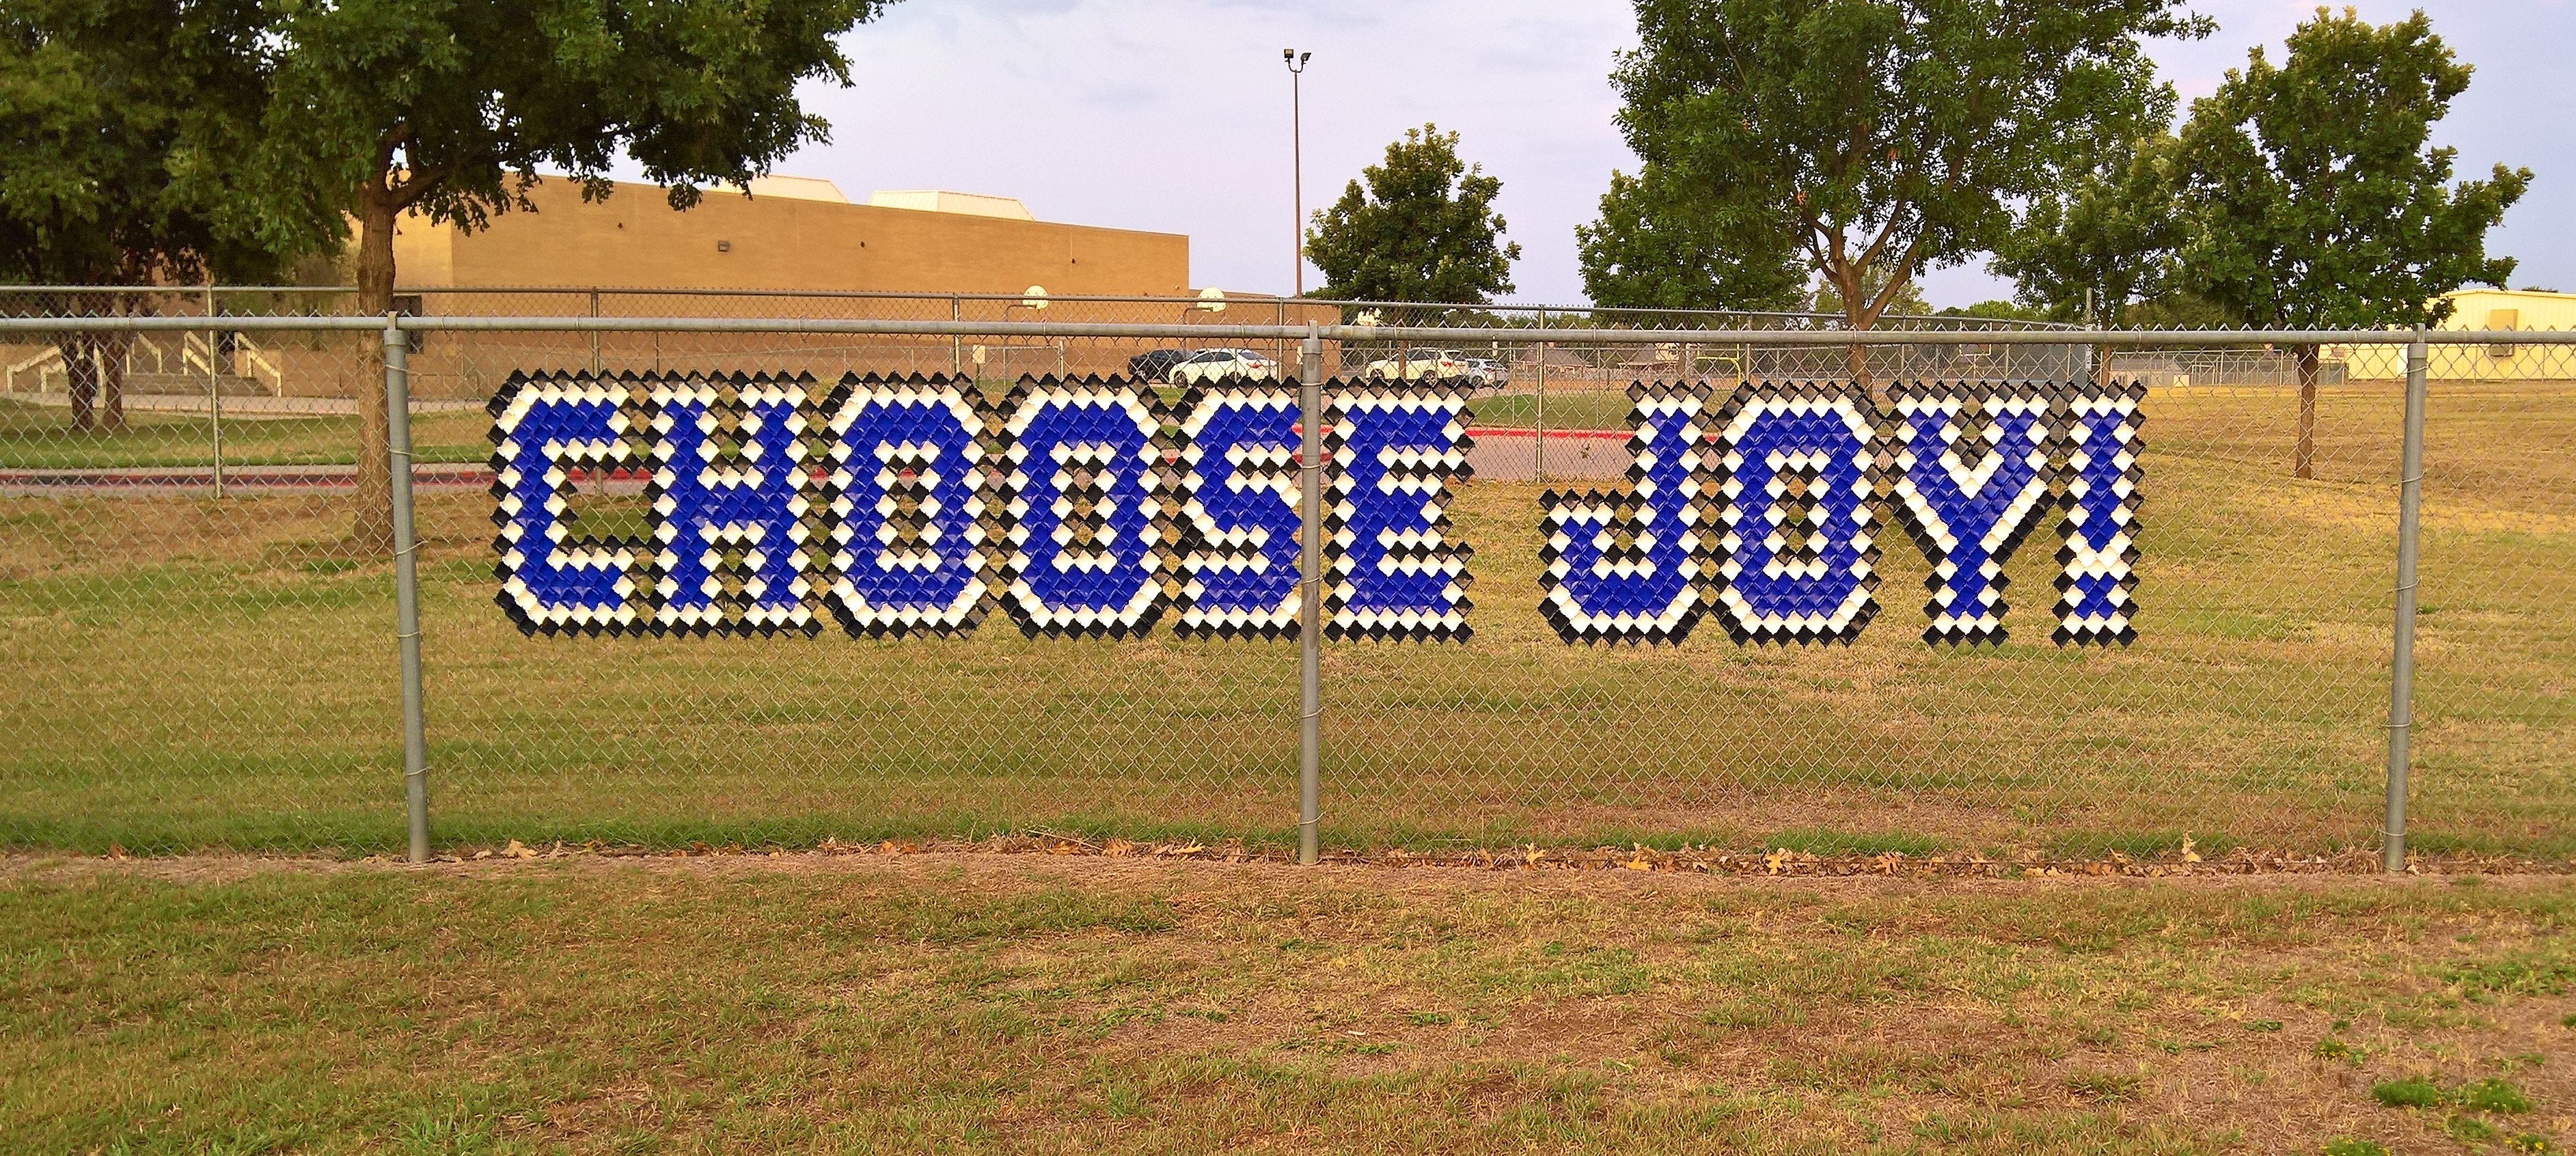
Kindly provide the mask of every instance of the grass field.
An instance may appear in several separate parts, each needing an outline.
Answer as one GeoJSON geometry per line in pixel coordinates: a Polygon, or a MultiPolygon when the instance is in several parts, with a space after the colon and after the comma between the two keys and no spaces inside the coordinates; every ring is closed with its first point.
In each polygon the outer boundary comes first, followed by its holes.
{"type": "MultiPolygon", "coordinates": [[[[2327,390],[2316,480],[2290,480],[2290,396],[2281,390],[2165,389],[2149,399],[2141,642],[2124,652],[2066,654],[2046,644],[2054,542],[2045,530],[2011,564],[2014,643],[1990,654],[1934,651],[1920,643],[1922,555],[1888,529],[1879,621],[1856,647],[1826,651],[1741,650],[1712,630],[1664,651],[1568,649],[1537,616],[1537,484],[1474,482],[1457,492],[1455,538],[1475,546],[1475,642],[1459,647],[1336,645],[1326,654],[1326,839],[1365,847],[1593,841],[1920,850],[2030,846],[2077,853],[2260,844],[2310,850],[2375,844],[2383,769],[2398,403],[2390,386],[2327,390]]],[[[489,498],[442,489],[421,495],[433,817],[440,841],[811,842],[1029,828],[1281,841],[1295,821],[1294,648],[1260,643],[1025,641],[997,626],[968,641],[522,639],[491,605],[489,498]]],[[[66,495],[0,499],[0,845],[167,850],[211,845],[376,850],[398,845],[401,828],[389,567],[350,553],[343,499],[318,493],[228,498],[66,495]]],[[[2445,387],[2437,391],[2428,459],[2414,822],[2416,847],[2576,854],[2576,405],[2564,387],[2445,387]]],[[[422,444],[480,442],[472,414],[422,444]]]]}
{"type": "Polygon", "coordinates": [[[2564,1151],[2576,1137],[2576,883],[2566,878],[2274,878],[2137,881],[1729,879],[1667,874],[1271,867],[972,854],[492,863],[433,869],[223,860],[0,860],[0,1148],[17,1153],[1099,1152],[2375,1153],[2564,1151]]]}
{"type": "MultiPolygon", "coordinates": [[[[0,469],[56,469],[207,466],[213,458],[213,425],[210,415],[129,410],[127,429],[113,433],[70,429],[69,410],[0,397],[0,469]]],[[[354,465],[359,420],[354,416],[284,417],[227,413],[221,427],[226,465],[354,465]]],[[[423,413],[413,418],[415,455],[423,463],[480,463],[490,458],[489,417],[479,411],[423,413]]]]}
{"type": "MultiPolygon", "coordinates": [[[[1545,427],[1552,430],[1619,430],[1627,428],[1626,418],[1632,404],[1624,391],[1551,389],[1545,399],[1545,427]]],[[[1500,428],[1535,428],[1539,423],[1539,400],[1535,393],[1516,393],[1485,397],[1476,404],[1477,424],[1500,428]]]]}

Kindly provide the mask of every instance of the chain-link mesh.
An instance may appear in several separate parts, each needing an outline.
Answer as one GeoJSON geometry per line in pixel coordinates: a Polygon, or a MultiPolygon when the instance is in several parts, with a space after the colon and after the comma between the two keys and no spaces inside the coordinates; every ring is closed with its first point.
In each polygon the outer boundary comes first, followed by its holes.
{"type": "MultiPolygon", "coordinates": [[[[411,294],[404,311],[443,316],[790,317],[1019,325],[1007,334],[414,330],[410,361],[433,827],[441,844],[560,840],[751,845],[1033,829],[1284,845],[1297,823],[1298,646],[1289,639],[1185,636],[1176,610],[1128,638],[1028,636],[995,592],[970,631],[853,631],[831,608],[831,537],[862,490],[889,556],[937,556],[936,467],[918,446],[835,472],[832,414],[846,382],[953,379],[991,452],[1033,380],[1140,377],[1169,597],[1178,555],[1228,556],[1239,586],[1295,557],[1251,529],[1193,528],[1181,486],[1227,373],[1298,371],[1294,337],[1192,339],[1203,325],[1474,326],[1473,343],[1339,331],[1323,348],[1336,399],[1379,397],[1390,414],[1456,395],[1468,469],[1443,472],[1430,449],[1380,446],[1387,492],[1446,492],[1445,527],[1385,525],[1387,573],[1431,567],[1439,541],[1471,548],[1464,640],[1324,643],[1324,828],[1328,845],[1603,842],[2143,852],[2235,842],[2314,850],[2376,843],[2384,779],[2404,366],[2403,338],[2324,347],[2313,364],[2238,336],[2177,334],[2159,344],[1797,344],[1831,319],[1281,302],[978,297],[713,295],[574,290],[411,294]],[[524,634],[498,593],[494,398],[535,372],[595,383],[704,382],[704,462],[756,474],[741,373],[802,381],[798,451],[812,631],[524,634]],[[1844,645],[1764,645],[1732,636],[1709,578],[1710,619],[1675,646],[1570,642],[1542,587],[1564,552],[1547,519],[1592,499],[1611,555],[1643,559],[1637,482],[1698,486],[1709,541],[1727,538],[1724,486],[1758,484],[1732,564],[1822,566],[1833,514],[1824,465],[1725,463],[1715,436],[1749,409],[1837,399],[1868,428],[1875,615],[1844,645]],[[2135,439],[2134,640],[2057,644],[2070,539],[2067,513],[2087,436],[2135,439]],[[2002,583],[1939,574],[1917,539],[1943,540],[1899,490],[1900,475],[1948,448],[1952,485],[1973,496],[2017,454],[2041,492],[1987,548],[2002,583]],[[1631,410],[1704,396],[1693,441],[1709,460],[1656,475],[1632,457],[1631,410]],[[1953,615],[1994,594],[2008,641],[1926,644],[1944,596],[1953,615]],[[2079,410],[2134,396],[2135,422],[2086,427],[2079,410]],[[1167,326],[1160,337],[1101,338],[1072,331],[1099,322],[1167,326]],[[1638,343],[1573,336],[1628,325],[1660,331],[1638,343]]],[[[366,405],[382,391],[377,332],[7,333],[0,443],[0,839],[23,847],[399,847],[402,786],[390,562],[364,522],[357,469],[366,405]]],[[[2566,854],[2576,773],[2570,770],[2576,347],[2432,345],[2414,749],[2415,844],[2566,854]]],[[[622,459],[568,464],[562,524],[601,542],[650,539],[666,492],[650,466],[667,404],[620,385],[622,459]]],[[[1117,553],[1121,479],[1073,439],[1050,521],[987,517],[978,557],[1002,552],[1013,526],[1042,524],[1079,567],[1117,553]]],[[[1236,432],[1226,486],[1294,505],[1294,445],[1236,432]]],[[[204,316],[208,294],[169,292],[102,301],[24,294],[10,311],[204,316]]],[[[736,540],[704,567],[718,609],[757,603],[755,552],[736,540]]],[[[215,293],[223,315],[346,312],[347,295],[215,293]]]]}
{"type": "MultiPolygon", "coordinates": [[[[2576,620],[2576,443],[2576,346],[2522,345],[2435,345],[2429,351],[2415,675],[2413,846],[2477,849],[2539,847],[2568,855],[2576,827],[2576,620]]],[[[2375,374],[2386,370],[2357,356],[2353,364],[2375,374]]]]}
{"type": "MultiPolygon", "coordinates": [[[[107,848],[382,846],[399,798],[399,701],[389,639],[392,595],[383,548],[353,537],[351,492],[363,424],[358,399],[383,396],[371,334],[11,331],[0,343],[0,669],[0,838],[16,846],[107,848]]],[[[206,294],[26,294],[0,299],[9,315],[205,316],[206,294]]],[[[424,485],[468,463],[485,420],[473,401],[423,403],[424,485]]]]}

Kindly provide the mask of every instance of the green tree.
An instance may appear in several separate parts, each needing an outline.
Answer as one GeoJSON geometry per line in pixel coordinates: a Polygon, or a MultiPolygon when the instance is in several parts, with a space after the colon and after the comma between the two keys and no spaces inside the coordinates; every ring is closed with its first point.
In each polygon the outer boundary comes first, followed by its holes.
{"type": "Polygon", "coordinates": [[[2014,301],[1988,300],[1961,307],[1945,307],[1936,311],[1933,316],[2008,321],[2044,321],[2050,319],[2044,311],[2014,301]]]}
{"type": "MultiPolygon", "coordinates": [[[[2012,229],[2014,204],[2045,191],[2088,142],[2142,133],[2157,90],[2141,37],[2203,35],[2208,22],[2178,11],[2179,0],[2066,0],[2044,4],[1972,0],[1634,0],[1641,46],[1623,55],[1612,79],[1625,104],[1617,119],[1631,149],[1667,181],[1675,202],[1775,236],[1773,244],[1751,248],[1756,260],[1781,248],[1796,249],[1835,291],[1849,326],[1868,329],[1923,270],[1954,265],[2002,243],[2012,229]],[[1888,275],[1873,289],[1872,269],[1888,275]]],[[[1853,349],[1853,373],[1864,373],[1861,351],[1853,349]]]]}
{"type": "MultiPolygon", "coordinates": [[[[329,245],[338,225],[336,215],[311,211],[266,223],[252,221],[225,161],[250,146],[266,83],[255,50],[259,0],[13,0],[0,7],[0,278],[22,283],[146,286],[198,281],[215,274],[237,279],[265,279],[298,255],[329,245]]],[[[131,334],[64,332],[54,339],[65,361],[75,429],[122,427],[123,368],[131,334]]],[[[141,307],[142,297],[66,295],[48,305],[67,312],[124,312],[141,307]]]]}
{"type": "MultiPolygon", "coordinates": [[[[586,195],[605,196],[610,166],[628,156],[683,209],[695,203],[705,184],[743,184],[801,145],[827,140],[827,123],[801,109],[795,87],[814,77],[848,83],[848,65],[834,39],[880,10],[888,0],[376,0],[330,4],[275,0],[267,35],[273,74],[256,165],[277,197],[324,199],[356,220],[358,235],[354,263],[360,310],[390,311],[396,276],[392,236],[404,213],[471,229],[512,208],[526,208],[523,190],[546,168],[583,184],[586,195]]],[[[359,537],[389,541],[386,420],[380,392],[362,389],[359,537]]]]}
{"type": "Polygon", "coordinates": [[[2062,184],[2030,198],[2015,230],[1996,248],[1990,268],[2016,281],[2016,298],[2048,319],[2112,325],[2134,323],[2141,315],[2137,307],[2173,294],[2176,254],[2185,237],[2175,199],[2173,166],[2179,142],[2168,132],[2118,142],[2069,169],[2062,184]]]}
{"type": "MultiPolygon", "coordinates": [[[[1873,267],[1862,271],[1859,292],[1862,297],[1877,302],[1876,311],[1879,316],[1916,317],[1930,315],[1932,311],[1928,301],[1910,279],[1900,279],[1890,268],[1873,267]]],[[[1832,280],[1819,277],[1812,286],[1804,306],[1810,312],[1849,317],[1851,308],[1841,289],[1832,280]]]]}
{"type": "Polygon", "coordinates": [[[1802,307],[1808,275],[1804,254],[1786,243],[1766,212],[1750,220],[1732,219],[1671,188],[1658,169],[1649,164],[1635,177],[1613,171],[1610,190],[1601,197],[1599,220],[1576,228],[1585,290],[1593,304],[1612,308],[1784,310],[1802,307]]]}
{"type": "MultiPolygon", "coordinates": [[[[2486,235],[2527,188],[2531,172],[2497,164],[2487,180],[2451,183],[2456,149],[2427,147],[2432,126],[2470,82],[2472,67],[2457,61],[2421,13],[2381,27],[2321,8],[2289,36],[2283,64],[2275,68],[2258,45],[2243,70],[2231,70],[2215,94],[2195,102],[2179,144],[2179,199],[2189,236],[2180,249],[2180,283],[2242,324],[2293,328],[2379,327],[2436,323],[2452,309],[2442,295],[2470,282],[2503,285],[2516,263],[2486,254],[2486,235]]],[[[2295,346],[2299,377],[2299,421],[2293,473],[2313,477],[2317,348],[2295,346]]]]}
{"type": "Polygon", "coordinates": [[[1480,304],[1513,290],[1509,267],[1520,256],[1520,246],[1500,240],[1508,226],[1492,207],[1502,182],[1459,159],[1459,135],[1427,124],[1388,146],[1382,164],[1366,167],[1331,208],[1315,212],[1306,237],[1306,253],[1328,280],[1314,295],[1330,298],[1406,302],[1480,304]]]}

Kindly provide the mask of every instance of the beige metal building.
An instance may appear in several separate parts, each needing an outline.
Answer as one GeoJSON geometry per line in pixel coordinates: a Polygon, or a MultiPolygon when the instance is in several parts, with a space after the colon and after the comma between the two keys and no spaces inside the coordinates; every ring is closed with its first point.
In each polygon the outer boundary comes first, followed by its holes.
{"type": "MultiPolygon", "coordinates": [[[[2576,293],[2478,288],[2458,290],[2445,296],[2455,307],[2441,328],[2456,330],[2527,331],[2576,331],[2576,293]]],[[[2514,380],[2565,379],[2576,375],[2576,359],[2566,355],[2565,348],[2500,343],[2486,346],[2450,347],[2428,360],[2429,377],[2456,380],[2514,380]]],[[[2405,349],[2402,344],[2327,349],[2326,358],[2343,361],[2349,379],[2385,379],[2405,376],[2405,349]]]]}
{"type": "Polygon", "coordinates": [[[576,182],[547,179],[528,191],[536,211],[503,213],[472,233],[410,217],[399,228],[395,244],[399,283],[406,288],[515,286],[1018,293],[1036,284],[1052,295],[1184,295],[1191,292],[1187,236],[1037,221],[1016,199],[930,190],[879,192],[866,204],[853,203],[829,181],[781,176],[755,181],[750,192],[711,189],[694,209],[676,212],[656,186],[620,183],[605,200],[585,202],[576,182]]]}

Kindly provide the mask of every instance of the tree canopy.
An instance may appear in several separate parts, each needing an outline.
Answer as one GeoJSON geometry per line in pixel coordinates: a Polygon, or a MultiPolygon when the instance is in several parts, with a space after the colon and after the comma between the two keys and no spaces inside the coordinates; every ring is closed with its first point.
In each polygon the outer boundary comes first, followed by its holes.
{"type": "MultiPolygon", "coordinates": [[[[389,311],[396,274],[392,244],[396,222],[405,212],[470,229],[525,202],[522,191],[546,169],[583,184],[586,195],[607,195],[610,166],[628,157],[681,208],[694,203],[706,184],[743,184],[800,146],[828,139],[825,121],[802,110],[797,84],[819,78],[848,83],[848,64],[835,38],[881,10],[888,0],[369,0],[363,3],[276,3],[261,40],[271,73],[253,160],[276,220],[290,218],[301,201],[328,204],[359,224],[355,268],[360,310],[389,311]]],[[[362,390],[359,535],[388,541],[382,395],[362,390]]]]}
{"type": "MultiPolygon", "coordinates": [[[[1624,55],[1612,79],[1624,102],[1619,126],[1663,194],[1642,200],[1648,212],[1676,207],[1728,223],[1737,263],[1771,269],[1781,252],[1799,252],[1834,289],[1849,325],[1868,328],[1924,270],[1956,264],[2001,244],[2012,230],[2014,204],[2042,193],[2095,142],[2133,137],[2152,121],[2156,86],[2141,37],[2202,35],[2208,22],[2178,11],[2180,0],[2067,0],[2046,4],[1976,0],[1635,0],[1640,46],[1624,55]]],[[[1604,221],[1595,232],[1635,233],[1604,221]]],[[[1664,231],[1688,236],[1687,220],[1664,231]]]]}
{"type": "MultiPolygon", "coordinates": [[[[1858,288],[1861,297],[1876,302],[1881,316],[1918,317],[1932,314],[1929,303],[1912,280],[1900,280],[1892,269],[1881,266],[1862,270],[1858,288]]],[[[1829,278],[1817,277],[1801,307],[1814,313],[1850,315],[1851,308],[1841,289],[1829,278]]]]}
{"type": "Polygon", "coordinates": [[[1751,220],[1733,219],[1674,188],[1651,163],[1635,176],[1613,171],[1610,190],[1601,197],[1599,220],[1576,228],[1586,294],[1597,305],[1614,308],[1784,310],[1803,307],[1808,273],[1805,256],[1772,227],[1769,213],[1758,214],[1751,220]]]}
{"type": "Polygon", "coordinates": [[[2141,138],[2115,142],[2070,168],[2062,185],[2030,198],[2018,227],[1997,246],[1990,268],[2015,280],[2017,300],[2049,319],[2114,325],[2134,322],[2145,314],[2138,306],[2168,298],[2175,290],[2177,253],[2185,238],[2173,195],[2178,140],[2161,130],[2141,138]]]}
{"type": "MultiPolygon", "coordinates": [[[[208,279],[268,280],[295,258],[326,247],[339,233],[338,216],[310,208],[263,221],[248,211],[241,176],[229,163],[253,141],[266,78],[254,52],[260,12],[259,0],[13,0],[0,8],[0,280],[34,284],[151,286],[208,279]]],[[[75,429],[123,425],[122,378],[130,334],[64,332],[53,339],[64,361],[75,429]]],[[[139,304],[133,297],[80,295],[26,304],[68,312],[125,312],[139,304]]]]}
{"type": "Polygon", "coordinates": [[[2009,321],[2036,322],[2050,319],[2044,311],[2014,301],[1988,300],[1961,307],[1945,307],[1936,311],[1933,316],[2009,321]]]}
{"type": "Polygon", "coordinates": [[[609,167],[628,156],[682,208],[695,202],[704,184],[744,184],[796,148],[828,139],[827,124],[798,105],[795,87],[806,79],[848,80],[848,66],[834,39],[881,8],[886,0],[542,0],[374,0],[361,4],[284,4],[268,31],[273,73],[257,164],[283,194],[331,199],[359,223],[358,277],[365,309],[387,307],[392,280],[391,227],[401,212],[474,228],[494,214],[525,205],[519,191],[547,168],[604,195],[609,167]]]}
{"type": "Polygon", "coordinates": [[[1382,163],[1366,167],[1332,207],[1316,212],[1306,238],[1306,254],[1328,278],[1315,295],[1346,300],[1482,303],[1513,290],[1509,267],[1520,255],[1520,246],[1500,240],[1508,226],[1492,208],[1502,182],[1458,157],[1459,135],[1427,124],[1388,146],[1382,163]]]}
{"type": "Polygon", "coordinates": [[[2284,62],[2276,68],[2258,45],[2212,96],[2196,101],[2178,144],[2178,205],[2187,235],[2179,250],[2180,283],[2242,324],[2289,327],[2371,327],[2439,322],[2451,309],[2442,295],[2468,282],[2504,285],[2516,263],[2486,254],[2485,237],[2528,186],[2530,171],[2496,165],[2488,179],[2451,183],[2456,149],[2427,147],[2432,125],[2471,81],[2471,67],[2456,60],[2421,12],[2382,27],[2322,9],[2289,36],[2284,62]]]}
{"type": "Polygon", "coordinates": [[[198,281],[212,272],[234,279],[266,278],[296,257],[330,243],[339,224],[336,214],[310,211],[263,220],[245,208],[245,185],[233,162],[257,136],[256,116],[265,99],[265,76],[255,51],[261,12],[260,0],[13,0],[0,10],[0,277],[29,283],[131,285],[198,281]]]}

